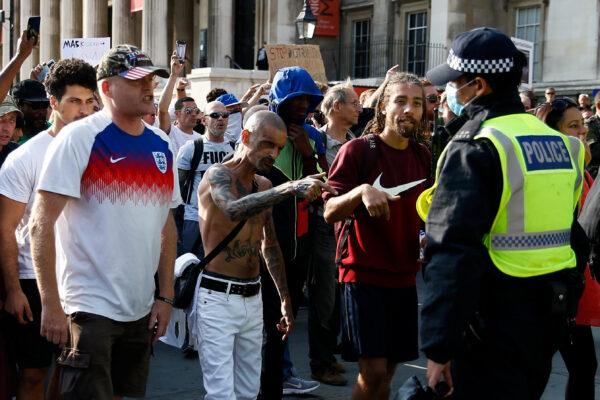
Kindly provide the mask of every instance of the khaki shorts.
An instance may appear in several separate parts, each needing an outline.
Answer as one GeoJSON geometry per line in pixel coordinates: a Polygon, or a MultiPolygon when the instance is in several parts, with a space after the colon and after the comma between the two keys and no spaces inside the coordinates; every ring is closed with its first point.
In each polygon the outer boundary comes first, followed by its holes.
{"type": "Polygon", "coordinates": [[[144,397],[149,366],[152,332],[147,328],[149,316],[130,322],[120,322],[94,314],[82,312],[75,312],[69,316],[70,339],[57,360],[59,366],[58,381],[57,385],[61,399],[80,399],[111,400],[113,396],[144,397]]]}

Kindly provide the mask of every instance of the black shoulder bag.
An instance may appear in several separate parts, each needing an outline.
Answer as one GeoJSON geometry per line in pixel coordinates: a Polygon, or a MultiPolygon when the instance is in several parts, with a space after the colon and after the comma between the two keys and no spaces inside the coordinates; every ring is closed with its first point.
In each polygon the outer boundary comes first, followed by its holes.
{"type": "MultiPolygon", "coordinates": [[[[192,302],[195,291],[197,280],[201,271],[205,268],[207,264],[217,256],[237,235],[248,220],[242,220],[231,231],[209,254],[198,263],[190,265],[185,269],[181,275],[175,279],[174,286],[174,294],[173,307],[181,309],[187,309],[192,302]]],[[[252,187],[252,193],[256,193],[257,189],[257,184],[253,180],[252,187]]],[[[193,247],[196,249],[202,241],[198,237],[193,247]]]]}
{"type": "Polygon", "coordinates": [[[194,177],[195,179],[196,171],[197,169],[203,154],[203,146],[204,148],[203,137],[194,140],[194,149],[192,157],[190,164],[190,170],[185,179],[180,189],[182,198],[185,204],[189,204],[193,193],[194,177]]]}

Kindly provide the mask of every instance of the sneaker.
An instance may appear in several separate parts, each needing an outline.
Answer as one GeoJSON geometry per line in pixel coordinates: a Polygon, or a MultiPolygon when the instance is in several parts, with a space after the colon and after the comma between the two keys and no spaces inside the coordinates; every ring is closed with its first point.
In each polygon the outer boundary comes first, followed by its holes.
{"type": "Polygon", "coordinates": [[[328,385],[339,386],[345,386],[347,383],[347,379],[340,373],[332,368],[327,368],[320,371],[313,372],[311,375],[312,378],[317,380],[323,383],[328,385]]]}
{"type": "Polygon", "coordinates": [[[295,376],[291,376],[283,382],[283,395],[294,394],[305,394],[313,391],[320,386],[319,382],[301,378],[295,376]]]}

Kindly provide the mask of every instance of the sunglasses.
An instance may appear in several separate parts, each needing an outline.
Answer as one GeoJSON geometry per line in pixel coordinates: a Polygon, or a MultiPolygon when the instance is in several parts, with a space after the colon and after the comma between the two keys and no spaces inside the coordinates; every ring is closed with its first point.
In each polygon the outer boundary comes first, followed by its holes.
{"type": "Polygon", "coordinates": [[[208,114],[209,117],[214,119],[218,119],[220,117],[224,118],[222,119],[226,119],[229,117],[230,113],[228,112],[215,112],[208,114]]]}
{"type": "Polygon", "coordinates": [[[438,96],[433,94],[431,95],[427,95],[426,98],[427,102],[428,102],[432,104],[436,103],[440,101],[440,96],[438,96]]]}
{"type": "Polygon", "coordinates": [[[200,109],[196,107],[196,108],[187,107],[183,109],[184,113],[189,115],[192,114],[196,114],[200,113],[200,109]]]}
{"type": "Polygon", "coordinates": [[[547,92],[544,94],[549,95],[555,95],[555,92],[547,92]]]}
{"type": "Polygon", "coordinates": [[[27,105],[32,109],[35,110],[45,109],[49,107],[49,102],[40,101],[38,102],[22,101],[22,103],[20,104],[27,105]]]}

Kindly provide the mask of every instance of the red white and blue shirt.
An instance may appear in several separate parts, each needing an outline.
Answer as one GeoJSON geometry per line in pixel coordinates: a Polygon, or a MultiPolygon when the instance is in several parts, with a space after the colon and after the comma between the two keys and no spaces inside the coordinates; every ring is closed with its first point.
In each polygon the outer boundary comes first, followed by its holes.
{"type": "Polygon", "coordinates": [[[66,126],[50,146],[43,167],[38,189],[70,197],[56,224],[57,244],[57,277],[62,304],[67,314],[79,311],[94,313],[119,321],[134,321],[148,314],[153,303],[154,277],[159,261],[161,245],[161,233],[170,209],[181,203],[172,146],[166,134],[157,128],[146,125],[142,134],[137,136],[128,134],[115,125],[105,112],[98,113],[66,126]]]}

